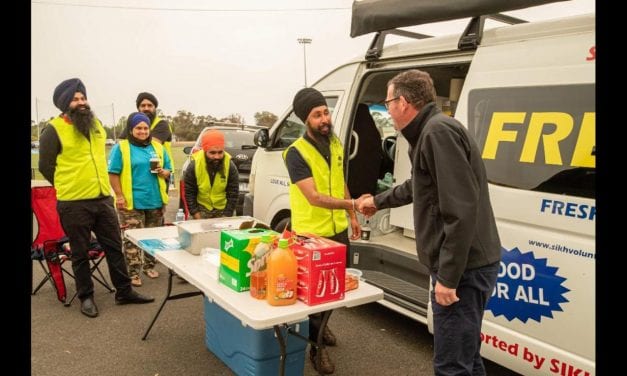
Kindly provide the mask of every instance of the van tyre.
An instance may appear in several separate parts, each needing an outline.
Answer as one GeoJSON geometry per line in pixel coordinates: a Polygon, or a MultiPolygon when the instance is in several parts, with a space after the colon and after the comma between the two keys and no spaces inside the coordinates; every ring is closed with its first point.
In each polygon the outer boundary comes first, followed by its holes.
{"type": "Polygon", "coordinates": [[[274,231],[281,233],[287,228],[287,230],[291,231],[291,224],[290,217],[288,217],[280,220],[274,227],[274,231]]]}

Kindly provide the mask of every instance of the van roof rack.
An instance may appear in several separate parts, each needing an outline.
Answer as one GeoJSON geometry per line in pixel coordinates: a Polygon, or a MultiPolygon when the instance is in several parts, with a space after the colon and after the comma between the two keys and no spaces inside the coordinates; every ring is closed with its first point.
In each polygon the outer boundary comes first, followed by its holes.
{"type": "Polygon", "coordinates": [[[230,127],[239,128],[243,130],[247,128],[250,129],[264,129],[268,127],[256,125],[250,125],[239,123],[222,122],[214,121],[210,121],[209,123],[208,121],[208,126],[213,126],[230,127]]]}
{"type": "Polygon", "coordinates": [[[526,21],[499,13],[501,12],[525,8],[566,0],[466,0],[462,3],[458,0],[425,0],[408,2],[404,0],[355,0],[352,6],[351,31],[349,36],[354,37],[373,32],[377,32],[365,56],[366,60],[376,60],[381,56],[385,38],[388,34],[393,34],[420,39],[428,38],[428,35],[401,30],[397,28],[471,17],[471,19],[460,39],[457,48],[464,49],[476,48],[480,44],[486,17],[492,19],[510,24],[518,24],[526,21]]]}

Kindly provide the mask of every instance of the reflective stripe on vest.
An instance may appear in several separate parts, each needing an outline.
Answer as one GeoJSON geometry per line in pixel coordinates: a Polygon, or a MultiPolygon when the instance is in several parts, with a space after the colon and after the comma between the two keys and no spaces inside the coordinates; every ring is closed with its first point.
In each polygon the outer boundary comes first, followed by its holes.
{"type": "Polygon", "coordinates": [[[61,146],[61,151],[56,158],[56,167],[54,175],[54,184],[56,191],[57,199],[63,201],[70,201],[97,198],[103,196],[111,196],[111,189],[108,176],[105,148],[106,133],[99,120],[94,118],[94,126],[89,133],[89,141],[73,124],[66,122],[64,117],[58,117],[50,121],[50,125],[56,130],[61,146]]]}
{"type": "Polygon", "coordinates": [[[226,152],[224,152],[223,164],[224,170],[217,172],[214,178],[213,187],[211,184],[206,162],[204,150],[199,150],[192,155],[195,162],[195,173],[198,186],[197,202],[208,210],[217,209],[221,210],[225,208],[227,203],[226,192],[231,156],[226,152]]]}
{"type": "MultiPolygon", "coordinates": [[[[133,210],[133,196],[132,173],[132,165],[131,160],[130,145],[129,141],[127,139],[119,141],[119,146],[122,158],[122,169],[120,175],[120,182],[124,198],[127,204],[126,210],[133,210]]],[[[167,205],[169,198],[167,192],[167,188],[164,177],[158,176],[158,182],[161,199],[164,205],[167,205]]],[[[162,145],[155,141],[152,141],[151,144],[160,160],[160,165],[164,167],[164,149],[162,145]]]]}
{"type": "MultiPolygon", "coordinates": [[[[345,186],[343,168],[343,149],[337,137],[333,136],[330,143],[331,161],[330,166],[317,149],[308,141],[302,137],[298,139],[284,151],[283,156],[284,160],[289,149],[293,147],[298,151],[312,171],[315,187],[318,192],[339,199],[343,199],[345,195],[345,186]]],[[[347,214],[344,209],[327,209],[311,205],[298,186],[290,182],[289,189],[289,194],[291,210],[291,222],[292,230],[298,233],[312,233],[320,236],[329,237],[346,230],[348,226],[347,214]]]]}

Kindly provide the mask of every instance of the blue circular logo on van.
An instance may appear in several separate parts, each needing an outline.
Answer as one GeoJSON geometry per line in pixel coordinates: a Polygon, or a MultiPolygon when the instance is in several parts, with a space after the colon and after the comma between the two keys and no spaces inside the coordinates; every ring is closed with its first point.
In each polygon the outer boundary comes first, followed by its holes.
{"type": "Polygon", "coordinates": [[[547,258],[535,258],[533,252],[521,253],[519,249],[515,248],[509,251],[502,247],[502,259],[500,263],[498,278],[495,288],[486,309],[491,311],[495,317],[502,315],[510,321],[516,318],[523,322],[532,319],[540,323],[542,316],[552,318],[552,311],[563,311],[560,304],[568,301],[563,295],[570,290],[561,285],[567,279],[559,276],[557,267],[547,266],[547,258]]]}

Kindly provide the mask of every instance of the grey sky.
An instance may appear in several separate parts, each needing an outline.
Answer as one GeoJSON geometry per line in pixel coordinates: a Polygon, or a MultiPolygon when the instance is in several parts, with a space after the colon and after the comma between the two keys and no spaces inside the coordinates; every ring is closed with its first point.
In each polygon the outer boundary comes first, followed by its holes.
{"type": "MultiPolygon", "coordinates": [[[[296,41],[300,37],[312,38],[312,43],[307,46],[307,82],[309,86],[336,66],[365,53],[373,35],[349,38],[352,0],[240,0],[226,1],[202,0],[31,0],[32,50],[32,92],[31,96],[32,119],[46,119],[59,113],[52,103],[52,94],[57,84],[66,78],[79,77],[85,83],[90,104],[106,126],[112,123],[114,108],[116,120],[135,110],[135,98],[140,91],[150,91],[158,97],[160,110],[169,115],[175,115],[178,110],[187,110],[197,115],[227,116],[232,113],[240,113],[249,124],[254,124],[254,112],[266,110],[280,116],[290,104],[294,94],[304,85],[303,46],[296,41]]],[[[574,0],[513,12],[507,14],[531,20],[543,19],[594,12],[594,0],[574,0]]],[[[452,21],[410,28],[415,31],[435,35],[462,32],[466,21],[452,21]]]]}

